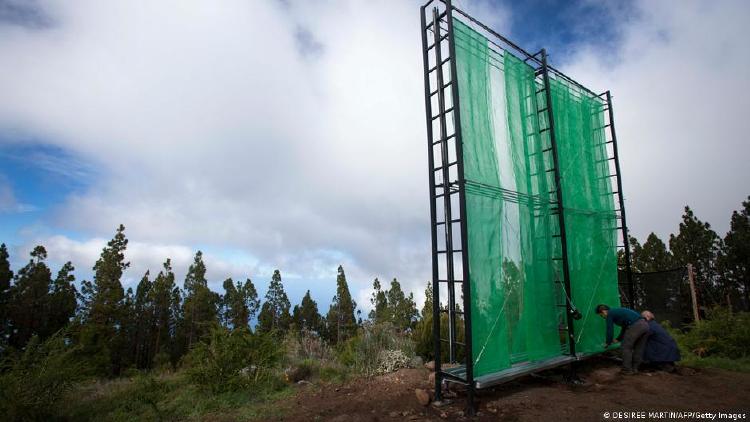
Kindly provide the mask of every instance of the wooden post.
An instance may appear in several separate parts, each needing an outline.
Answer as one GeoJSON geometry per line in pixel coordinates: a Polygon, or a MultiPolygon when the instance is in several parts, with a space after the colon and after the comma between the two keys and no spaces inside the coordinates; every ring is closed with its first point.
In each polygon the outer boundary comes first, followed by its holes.
{"type": "Polygon", "coordinates": [[[693,267],[691,263],[687,264],[688,277],[691,295],[693,313],[695,322],[700,321],[698,306],[697,296],[694,278],[693,267]]]}

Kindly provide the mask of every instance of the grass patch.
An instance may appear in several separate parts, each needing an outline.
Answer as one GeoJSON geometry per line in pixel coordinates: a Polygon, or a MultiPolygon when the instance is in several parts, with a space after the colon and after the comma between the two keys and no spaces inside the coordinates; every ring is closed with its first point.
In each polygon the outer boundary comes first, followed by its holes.
{"type": "Polygon", "coordinates": [[[683,366],[698,368],[715,368],[738,372],[750,373],[750,358],[731,359],[729,358],[717,356],[710,356],[702,358],[692,354],[689,354],[679,363],[683,366]]]}
{"type": "Polygon", "coordinates": [[[268,383],[249,390],[241,390],[218,393],[211,393],[189,382],[184,374],[168,374],[154,377],[146,375],[103,382],[94,382],[85,384],[71,393],[66,406],[62,409],[65,419],[79,421],[110,421],[114,422],[143,420],[164,421],[180,420],[189,421],[198,421],[208,418],[212,420],[245,421],[261,419],[273,419],[283,415],[283,410],[273,403],[295,393],[283,383],[268,383]]]}

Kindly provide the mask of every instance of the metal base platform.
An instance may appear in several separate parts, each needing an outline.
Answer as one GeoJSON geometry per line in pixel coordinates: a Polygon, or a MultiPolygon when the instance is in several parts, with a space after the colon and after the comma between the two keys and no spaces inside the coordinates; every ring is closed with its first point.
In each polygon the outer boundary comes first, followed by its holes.
{"type": "MultiPolygon", "coordinates": [[[[517,378],[537,372],[573,363],[594,355],[592,354],[579,354],[575,357],[571,356],[560,356],[540,361],[520,363],[504,370],[474,378],[474,387],[478,389],[483,389],[505,383],[517,378]]],[[[444,370],[442,372],[461,379],[466,379],[466,371],[464,365],[444,370]]],[[[448,377],[445,377],[446,382],[459,382],[448,377]]]]}

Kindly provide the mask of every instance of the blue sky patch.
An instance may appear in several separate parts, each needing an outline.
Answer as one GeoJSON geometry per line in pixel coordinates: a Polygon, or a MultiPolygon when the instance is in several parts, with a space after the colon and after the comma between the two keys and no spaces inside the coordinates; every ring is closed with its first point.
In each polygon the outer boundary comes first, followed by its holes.
{"type": "Polygon", "coordinates": [[[8,204],[3,211],[3,223],[0,227],[0,237],[5,242],[11,244],[16,243],[19,230],[25,227],[35,225],[45,218],[55,206],[62,203],[70,194],[86,190],[96,173],[94,167],[62,148],[43,144],[33,144],[5,143],[3,138],[0,142],[0,184],[5,184],[4,188],[9,190],[14,204],[8,204]]]}

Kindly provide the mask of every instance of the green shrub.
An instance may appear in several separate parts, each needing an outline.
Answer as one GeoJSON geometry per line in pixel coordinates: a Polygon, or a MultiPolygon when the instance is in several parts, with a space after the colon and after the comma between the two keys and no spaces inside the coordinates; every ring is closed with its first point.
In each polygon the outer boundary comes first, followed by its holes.
{"type": "Polygon", "coordinates": [[[285,380],[290,383],[297,383],[298,381],[307,380],[312,376],[314,372],[316,373],[320,365],[319,363],[309,359],[305,359],[293,365],[287,367],[284,372],[285,380]]]}
{"type": "Polygon", "coordinates": [[[327,363],[333,360],[333,352],[330,346],[316,333],[308,330],[296,331],[291,330],[287,333],[284,339],[283,344],[284,353],[283,364],[286,366],[296,365],[305,360],[310,360],[317,361],[321,363],[327,363]]]}
{"type": "Polygon", "coordinates": [[[275,340],[276,333],[258,334],[252,334],[245,330],[230,330],[223,328],[216,328],[211,332],[208,343],[199,343],[185,359],[187,377],[194,383],[215,393],[238,390],[252,387],[275,376],[274,370],[281,357],[282,351],[275,340]]]}
{"type": "Polygon", "coordinates": [[[351,371],[345,366],[337,362],[332,362],[319,366],[314,373],[319,379],[325,382],[341,383],[347,380],[351,376],[351,371]]]}
{"type": "Polygon", "coordinates": [[[686,333],[676,335],[676,339],[683,352],[691,353],[699,357],[719,357],[731,359],[738,359],[750,357],[750,312],[737,312],[733,313],[726,308],[716,307],[708,313],[707,318],[692,325],[686,333]]]}
{"type": "MultiPolygon", "coordinates": [[[[412,333],[412,338],[416,346],[415,353],[427,361],[434,360],[433,318],[431,312],[426,317],[420,320],[412,333]]],[[[448,330],[448,314],[442,313],[440,320],[440,329],[442,338],[447,339],[449,335],[448,330]]],[[[463,319],[457,316],[456,321],[456,336],[458,342],[464,342],[464,334],[463,319]]],[[[447,343],[443,343],[441,349],[441,358],[442,362],[448,362],[449,358],[449,349],[447,343]]],[[[457,350],[456,360],[461,362],[464,358],[464,348],[460,346],[457,350]]]]}
{"type": "Polygon", "coordinates": [[[17,421],[53,420],[60,401],[64,394],[70,390],[75,383],[84,377],[84,367],[77,359],[76,353],[78,349],[70,345],[61,332],[42,342],[36,336],[31,339],[23,352],[6,357],[0,365],[0,414],[3,420],[17,421]]]}
{"type": "Polygon", "coordinates": [[[402,333],[389,323],[382,323],[374,324],[366,322],[356,335],[338,346],[337,352],[338,360],[343,364],[350,367],[355,371],[367,374],[374,374],[383,366],[382,357],[393,355],[385,351],[399,351],[404,355],[410,358],[415,355],[415,345],[409,336],[402,333]]]}
{"type": "Polygon", "coordinates": [[[151,409],[156,420],[163,421],[163,413],[159,406],[159,402],[164,396],[168,390],[165,384],[157,379],[152,374],[135,377],[134,381],[133,396],[135,401],[144,405],[151,409]]]}
{"type": "Polygon", "coordinates": [[[283,341],[284,356],[283,361],[284,377],[287,382],[296,382],[303,379],[315,382],[319,380],[325,382],[341,382],[347,379],[351,370],[336,359],[333,349],[317,333],[306,330],[288,332],[283,341]]]}

